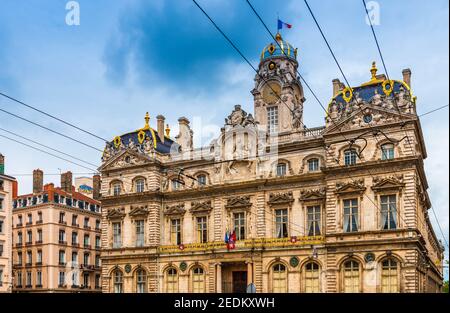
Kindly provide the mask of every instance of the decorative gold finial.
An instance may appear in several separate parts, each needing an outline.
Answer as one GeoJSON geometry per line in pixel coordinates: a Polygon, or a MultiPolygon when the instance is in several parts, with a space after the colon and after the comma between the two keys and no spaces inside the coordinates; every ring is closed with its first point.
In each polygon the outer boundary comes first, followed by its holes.
{"type": "Polygon", "coordinates": [[[169,137],[170,135],[170,129],[169,124],[166,124],[166,130],[165,128],[166,137],[169,137]]]}
{"type": "Polygon", "coordinates": [[[372,75],[371,81],[372,80],[376,80],[377,78],[376,79],[377,69],[375,60],[372,64],[372,67],[370,71],[372,75]]]}
{"type": "Polygon", "coordinates": [[[282,39],[281,34],[279,33],[277,33],[275,38],[277,42],[278,41],[281,41],[282,39]]]}
{"type": "Polygon", "coordinates": [[[150,118],[150,116],[148,112],[146,112],[145,119],[145,124],[144,129],[146,130],[150,128],[149,124],[150,118]]]}

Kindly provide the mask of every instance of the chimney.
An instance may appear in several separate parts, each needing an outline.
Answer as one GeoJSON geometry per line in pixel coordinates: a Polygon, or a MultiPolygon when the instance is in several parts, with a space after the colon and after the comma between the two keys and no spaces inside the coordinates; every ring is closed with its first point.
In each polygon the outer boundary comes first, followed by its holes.
{"type": "Polygon", "coordinates": [[[12,198],[15,199],[18,197],[18,183],[15,179],[12,183],[12,198]]]}
{"type": "Polygon", "coordinates": [[[61,175],[61,189],[68,193],[72,193],[72,172],[68,171],[69,172],[63,173],[61,175]]]}
{"type": "Polygon", "coordinates": [[[408,67],[408,69],[404,69],[402,72],[403,76],[403,80],[407,85],[407,86],[411,88],[411,71],[408,67]]]}
{"type": "Polygon", "coordinates": [[[162,143],[164,143],[164,127],[165,117],[163,115],[159,115],[155,118],[157,119],[157,131],[159,136],[162,143]]]}
{"type": "Polygon", "coordinates": [[[37,170],[33,170],[33,192],[34,194],[39,193],[43,191],[43,171],[39,169],[35,169],[37,170]]]}
{"type": "Polygon", "coordinates": [[[193,147],[193,133],[191,129],[189,124],[190,124],[189,120],[185,117],[182,117],[178,119],[179,125],[179,133],[176,137],[176,141],[181,147],[183,151],[188,151],[192,149],[193,147]]]}
{"type": "Polygon", "coordinates": [[[344,89],[344,84],[339,81],[341,80],[337,79],[333,79],[332,81],[333,87],[333,97],[335,97],[338,93],[344,89]]]}
{"type": "Polygon", "coordinates": [[[5,169],[4,164],[5,160],[4,156],[0,153],[0,174],[4,174],[5,173],[5,169]]]}
{"type": "Polygon", "coordinates": [[[99,200],[100,196],[101,180],[101,179],[100,175],[94,175],[93,178],[93,199],[98,200],[99,200]]]}

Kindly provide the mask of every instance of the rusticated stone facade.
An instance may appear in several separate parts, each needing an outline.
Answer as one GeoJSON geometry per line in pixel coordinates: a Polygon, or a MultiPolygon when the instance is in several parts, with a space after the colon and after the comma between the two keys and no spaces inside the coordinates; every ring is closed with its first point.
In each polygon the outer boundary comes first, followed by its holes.
{"type": "Polygon", "coordinates": [[[171,139],[169,129],[163,130],[164,117],[158,116],[158,130],[151,129],[147,115],[145,126],[137,131],[116,137],[105,149],[101,169],[102,229],[102,288],[104,292],[244,292],[252,282],[258,292],[436,292],[441,289],[443,248],[433,232],[427,212],[430,207],[423,161],[427,157],[415,101],[410,88],[410,71],[404,71],[403,81],[389,81],[382,75],[377,75],[373,64],[371,81],[351,89],[346,88],[338,80],[333,81],[333,98],[330,103],[324,127],[308,129],[303,126],[303,108],[305,101],[301,84],[297,77],[297,51],[279,36],[276,41],[263,50],[254,89],[254,115],[247,114],[238,104],[226,119],[220,136],[207,147],[194,149],[189,121],[184,117],[179,119],[181,133],[171,139]],[[224,239],[227,231],[235,230],[237,240],[234,249],[227,249],[224,239]]]}

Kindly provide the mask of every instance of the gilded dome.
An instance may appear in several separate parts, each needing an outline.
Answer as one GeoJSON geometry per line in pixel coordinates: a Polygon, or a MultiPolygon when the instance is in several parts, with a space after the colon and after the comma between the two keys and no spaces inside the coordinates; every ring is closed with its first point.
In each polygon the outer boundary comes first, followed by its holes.
{"type": "Polygon", "coordinates": [[[267,59],[269,59],[275,57],[286,57],[296,60],[297,56],[297,49],[295,48],[290,44],[286,41],[282,39],[281,35],[278,32],[275,38],[277,40],[276,41],[269,44],[264,48],[261,54],[261,61],[267,59]]]}

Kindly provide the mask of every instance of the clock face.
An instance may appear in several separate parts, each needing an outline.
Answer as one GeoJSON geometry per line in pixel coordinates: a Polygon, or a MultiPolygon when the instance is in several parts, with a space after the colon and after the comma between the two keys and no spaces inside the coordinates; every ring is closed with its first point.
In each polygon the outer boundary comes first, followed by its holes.
{"type": "Polygon", "coordinates": [[[278,83],[272,82],[270,82],[265,85],[262,94],[263,92],[263,98],[266,103],[271,104],[276,103],[279,99],[281,95],[281,87],[278,83]]]}

